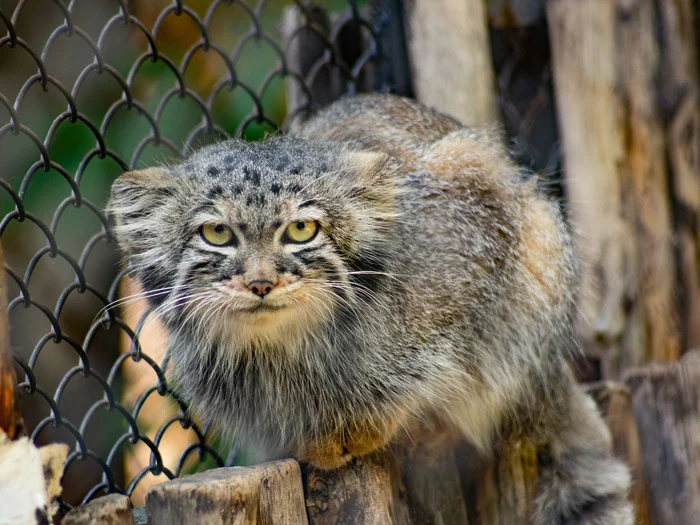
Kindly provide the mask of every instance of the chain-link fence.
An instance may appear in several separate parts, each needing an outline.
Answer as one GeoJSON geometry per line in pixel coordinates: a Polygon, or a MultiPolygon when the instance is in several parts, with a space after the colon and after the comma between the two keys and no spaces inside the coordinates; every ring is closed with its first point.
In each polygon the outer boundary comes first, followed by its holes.
{"type": "MultiPolygon", "coordinates": [[[[344,93],[382,89],[411,94],[398,2],[327,1],[314,3],[277,0],[99,1],[0,0],[0,69],[0,227],[9,293],[9,318],[20,383],[21,408],[26,432],[39,444],[61,440],[73,446],[64,471],[64,501],[71,507],[108,492],[124,492],[140,504],[145,488],[158,481],[206,468],[245,462],[245,451],[214,438],[207,422],[194,423],[166,381],[160,328],[140,302],[109,306],[138,290],[120,264],[103,210],[112,181],[123,172],[180,157],[200,146],[231,135],[257,140],[344,93]]],[[[558,178],[559,162],[544,21],[523,28],[492,30],[492,46],[504,121],[516,153],[527,166],[558,178]]]]}

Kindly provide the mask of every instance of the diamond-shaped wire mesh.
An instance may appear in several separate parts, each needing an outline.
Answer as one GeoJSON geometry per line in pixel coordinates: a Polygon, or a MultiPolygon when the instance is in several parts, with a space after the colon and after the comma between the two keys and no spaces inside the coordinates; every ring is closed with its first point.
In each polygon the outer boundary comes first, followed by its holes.
{"type": "Polygon", "coordinates": [[[21,409],[27,431],[37,443],[64,441],[74,446],[65,468],[64,499],[71,506],[108,492],[124,492],[139,501],[147,484],[191,471],[244,460],[232,444],[214,441],[205,422],[202,427],[188,420],[184,406],[168,388],[162,361],[162,340],[155,323],[139,304],[105,310],[106,306],[135,288],[118,261],[103,210],[111,183],[122,172],[184,156],[194,148],[230,135],[256,140],[325,100],[314,100],[313,93],[329,98],[368,87],[369,70],[381,57],[374,26],[361,2],[329,1],[309,5],[276,0],[94,1],[29,0],[0,4],[0,90],[0,174],[2,217],[0,227],[7,273],[12,340],[21,379],[21,409]],[[286,60],[291,48],[312,42],[316,54],[301,65],[286,60]],[[287,108],[287,93],[297,106],[287,108]]]}
{"type": "MultiPolygon", "coordinates": [[[[9,293],[9,311],[25,428],[38,444],[63,440],[73,446],[64,474],[64,501],[70,507],[109,492],[125,492],[139,506],[149,485],[191,471],[246,461],[245,452],[212,436],[208,423],[194,424],[166,381],[163,360],[163,338],[156,321],[139,302],[106,309],[113,301],[137,291],[118,259],[103,210],[112,181],[121,173],[185,156],[190,150],[230,135],[257,140],[344,93],[391,88],[405,94],[411,81],[388,73],[383,33],[396,30],[397,21],[379,7],[387,2],[274,0],[72,0],[0,0],[0,67],[0,227],[9,293]]],[[[541,21],[527,28],[491,31],[501,108],[512,145],[523,164],[558,178],[559,162],[551,89],[546,29],[541,21]]]]}

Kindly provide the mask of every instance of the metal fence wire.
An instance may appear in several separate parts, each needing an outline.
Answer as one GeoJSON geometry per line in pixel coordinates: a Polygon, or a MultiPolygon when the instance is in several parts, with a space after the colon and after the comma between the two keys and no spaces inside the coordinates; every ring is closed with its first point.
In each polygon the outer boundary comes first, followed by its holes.
{"type": "MultiPolygon", "coordinates": [[[[399,2],[252,0],[92,0],[0,0],[0,67],[0,228],[7,281],[12,342],[19,377],[20,405],[25,430],[37,444],[62,441],[73,447],[65,467],[63,504],[68,508],[112,491],[128,494],[138,506],[150,484],[209,467],[245,463],[247,452],[215,438],[208,422],[194,423],[167,381],[163,363],[163,338],[156,321],[140,303],[109,306],[137,289],[119,260],[103,209],[113,180],[123,172],[183,157],[200,146],[232,135],[257,140],[345,93],[385,89],[410,95],[399,2]]],[[[492,46],[503,118],[517,156],[533,169],[556,175],[560,167],[549,76],[546,31],[540,22],[526,30],[504,29],[492,31],[492,46]]]]}

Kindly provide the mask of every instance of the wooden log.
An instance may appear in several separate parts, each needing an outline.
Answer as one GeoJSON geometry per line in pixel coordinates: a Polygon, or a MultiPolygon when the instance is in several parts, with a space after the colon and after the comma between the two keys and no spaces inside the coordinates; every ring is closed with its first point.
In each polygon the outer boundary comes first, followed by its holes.
{"type": "Polygon", "coordinates": [[[281,523],[307,524],[299,465],[292,459],[261,464],[251,468],[237,467],[216,469],[167,482],[150,488],[146,495],[146,506],[149,522],[155,525],[182,525],[252,524],[275,525],[281,523]]]}
{"type": "Polygon", "coordinates": [[[86,504],[74,508],[61,520],[61,525],[132,525],[133,523],[131,504],[129,497],[125,495],[117,494],[111,494],[91,501],[86,504]]]}
{"type": "Polygon", "coordinates": [[[409,52],[414,88],[418,100],[458,119],[468,126],[492,126],[500,121],[496,103],[494,75],[488,34],[486,8],[483,0],[411,0],[405,1],[409,52]]]}
{"type": "Polygon", "coordinates": [[[650,523],[660,524],[689,525],[697,523],[700,510],[700,350],[686,353],[681,362],[668,365],[653,364],[629,372],[626,379],[631,392],[632,408],[639,432],[642,462],[648,500],[650,523]]]}
{"type": "Polygon", "coordinates": [[[17,437],[19,426],[19,416],[16,406],[16,378],[13,361],[10,352],[10,329],[7,311],[7,289],[5,279],[4,260],[2,248],[0,245],[0,370],[0,428],[10,440],[17,437]]]}
{"type": "Polygon", "coordinates": [[[429,525],[434,524],[453,523],[468,524],[467,503],[461,482],[461,475],[456,458],[455,439],[451,434],[441,431],[411,436],[411,442],[394,444],[390,449],[367,456],[354,459],[352,463],[334,471],[309,470],[305,478],[306,502],[310,525],[348,523],[408,525],[418,523],[429,525]]]}
{"type": "Polygon", "coordinates": [[[679,278],[678,287],[681,298],[681,319],[682,349],[700,348],[700,228],[700,85],[696,28],[696,16],[693,10],[692,0],[657,0],[662,44],[660,57],[661,71],[659,77],[662,108],[667,114],[666,137],[673,192],[679,278]]]}
{"type": "Polygon", "coordinates": [[[601,358],[604,378],[619,378],[624,370],[652,360],[674,360],[680,353],[677,332],[677,304],[674,296],[675,266],[671,242],[670,198],[664,162],[663,131],[655,103],[654,78],[658,70],[658,47],[655,40],[652,0],[554,0],[547,3],[555,89],[571,218],[580,239],[585,281],[589,288],[580,297],[579,333],[587,354],[601,358]]]}

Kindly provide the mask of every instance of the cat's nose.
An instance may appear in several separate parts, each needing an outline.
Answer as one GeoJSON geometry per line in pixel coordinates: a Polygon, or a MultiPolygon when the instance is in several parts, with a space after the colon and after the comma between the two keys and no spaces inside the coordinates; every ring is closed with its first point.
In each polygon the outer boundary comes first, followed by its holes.
{"type": "Polygon", "coordinates": [[[272,290],[274,286],[272,282],[265,280],[255,280],[248,283],[248,289],[253,293],[262,298],[268,294],[272,290]]]}

